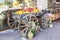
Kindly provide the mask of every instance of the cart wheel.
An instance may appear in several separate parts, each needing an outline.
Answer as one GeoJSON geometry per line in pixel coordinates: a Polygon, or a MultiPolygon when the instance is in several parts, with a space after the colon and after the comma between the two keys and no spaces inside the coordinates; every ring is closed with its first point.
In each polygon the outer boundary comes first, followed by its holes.
{"type": "Polygon", "coordinates": [[[30,25],[26,26],[30,28],[31,26],[32,25],[28,23],[32,20],[32,17],[36,20],[33,20],[35,22],[36,28],[35,26],[36,30],[39,28],[40,28],[37,17],[36,16],[32,14],[29,14],[25,16],[24,15],[23,20],[28,24],[30,25]]]}
{"type": "Polygon", "coordinates": [[[47,16],[43,16],[42,19],[42,27],[45,29],[49,27],[49,20],[48,16],[46,17],[47,16]]]}
{"type": "Polygon", "coordinates": [[[13,18],[8,18],[7,21],[8,25],[12,30],[12,28],[16,28],[16,27],[17,24],[13,18]]]}
{"type": "Polygon", "coordinates": [[[26,37],[28,36],[26,36],[27,34],[29,25],[28,27],[28,25],[24,20],[20,20],[20,22],[18,27],[19,33],[20,31],[21,36],[26,37]]]}
{"type": "Polygon", "coordinates": [[[32,14],[29,14],[25,16],[24,15],[23,19],[26,23],[27,22],[31,21],[32,17],[34,17],[36,21],[34,22],[38,22],[38,20],[36,16],[32,14]]]}

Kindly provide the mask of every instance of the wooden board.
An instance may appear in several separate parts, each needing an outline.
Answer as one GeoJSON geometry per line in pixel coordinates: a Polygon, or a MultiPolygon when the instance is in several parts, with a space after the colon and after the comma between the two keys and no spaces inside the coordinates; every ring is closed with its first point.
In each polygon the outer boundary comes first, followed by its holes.
{"type": "Polygon", "coordinates": [[[54,15],[53,13],[52,20],[56,20],[56,19],[60,18],[60,13],[55,13],[54,15]]]}

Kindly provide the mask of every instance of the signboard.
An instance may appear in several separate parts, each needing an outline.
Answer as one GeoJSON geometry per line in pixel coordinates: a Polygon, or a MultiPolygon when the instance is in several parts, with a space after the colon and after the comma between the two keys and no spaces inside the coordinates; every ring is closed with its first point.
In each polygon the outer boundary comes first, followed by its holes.
{"type": "Polygon", "coordinates": [[[46,0],[37,0],[37,8],[41,10],[44,10],[48,8],[48,1],[46,0]]]}

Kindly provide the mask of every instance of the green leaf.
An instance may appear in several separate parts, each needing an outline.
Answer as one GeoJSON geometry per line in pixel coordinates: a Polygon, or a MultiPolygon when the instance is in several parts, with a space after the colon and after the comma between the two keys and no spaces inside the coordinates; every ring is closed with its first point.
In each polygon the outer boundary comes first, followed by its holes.
{"type": "Polygon", "coordinates": [[[4,4],[6,5],[10,5],[11,4],[9,0],[4,0],[4,4]]]}
{"type": "Polygon", "coordinates": [[[33,29],[31,31],[35,37],[36,33],[37,35],[37,31],[33,29]]]}

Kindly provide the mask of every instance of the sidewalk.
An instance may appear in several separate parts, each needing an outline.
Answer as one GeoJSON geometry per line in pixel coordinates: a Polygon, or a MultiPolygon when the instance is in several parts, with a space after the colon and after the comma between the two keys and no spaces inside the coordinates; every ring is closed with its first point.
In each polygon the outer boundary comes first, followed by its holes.
{"type": "MultiPolygon", "coordinates": [[[[47,29],[37,34],[33,39],[34,40],[60,40],[60,22],[56,23],[58,22],[54,22],[54,27],[52,28],[47,29]]],[[[16,31],[15,33],[14,31],[9,29],[8,31],[4,32],[0,32],[0,40],[21,40],[20,34],[16,31]]]]}
{"type": "Polygon", "coordinates": [[[60,40],[60,21],[59,23],[55,22],[54,25],[54,27],[52,28],[47,29],[42,32],[41,32],[35,36],[33,40],[60,40]]]}

